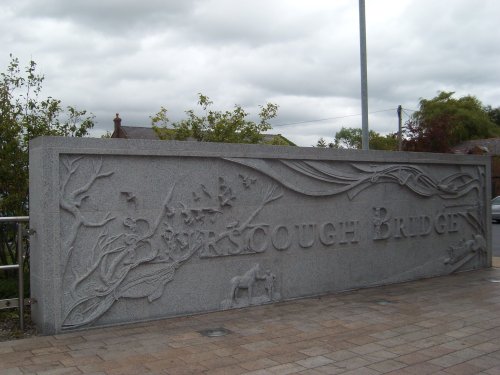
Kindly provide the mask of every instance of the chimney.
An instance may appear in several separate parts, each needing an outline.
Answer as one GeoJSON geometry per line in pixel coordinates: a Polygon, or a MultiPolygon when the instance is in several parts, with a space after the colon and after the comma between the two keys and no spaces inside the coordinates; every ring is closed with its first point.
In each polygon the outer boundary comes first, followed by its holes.
{"type": "Polygon", "coordinates": [[[118,135],[120,130],[121,124],[121,118],[119,117],[119,113],[116,113],[116,116],[113,121],[114,123],[114,133],[118,135]]]}

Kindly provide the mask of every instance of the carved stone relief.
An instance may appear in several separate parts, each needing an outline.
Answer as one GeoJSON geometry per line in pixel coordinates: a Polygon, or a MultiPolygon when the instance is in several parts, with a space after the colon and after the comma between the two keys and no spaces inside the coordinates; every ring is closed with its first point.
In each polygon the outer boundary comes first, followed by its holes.
{"type": "Polygon", "coordinates": [[[246,306],[261,304],[270,302],[281,299],[279,293],[275,291],[276,275],[269,269],[262,271],[260,266],[257,262],[255,265],[243,274],[235,276],[230,280],[230,292],[228,298],[221,302],[221,309],[248,307],[246,306]]]}
{"type": "MultiPolygon", "coordinates": [[[[283,196],[281,190],[277,185],[261,185],[261,201],[254,210],[243,216],[236,218],[229,214],[237,199],[230,183],[240,183],[246,192],[256,185],[256,177],[239,178],[235,175],[232,182],[221,176],[217,178],[217,193],[212,192],[205,184],[201,184],[183,200],[176,202],[172,199],[177,182],[173,182],[164,198],[159,215],[154,220],[137,216],[116,217],[109,212],[99,221],[89,221],[80,209],[81,200],[90,199],[90,192],[97,179],[110,179],[116,171],[104,169],[102,159],[64,158],[62,162],[66,172],[62,177],[60,207],[71,214],[73,223],[70,230],[65,233],[64,249],[65,253],[63,277],[69,288],[63,306],[63,329],[75,328],[93,323],[109,310],[114,303],[123,298],[147,298],[150,303],[161,297],[166,284],[172,281],[178,268],[195,254],[202,258],[247,254],[256,254],[265,250],[255,239],[268,225],[255,222],[264,207],[283,196]],[[81,254],[73,255],[74,243],[86,226],[99,230],[96,241],[91,247],[89,263],[83,264],[81,254]],[[67,185],[77,175],[87,182],[70,190],[67,185]],[[106,223],[120,220],[122,229],[112,234],[106,223]],[[221,231],[209,229],[208,224],[221,224],[226,227],[221,231]],[[90,176],[85,176],[89,168],[79,170],[82,164],[92,164],[90,176]]],[[[136,210],[139,197],[132,191],[122,191],[118,193],[126,206],[136,210]]],[[[272,284],[269,292],[273,293],[272,284]]]]}
{"type": "Polygon", "coordinates": [[[378,242],[425,236],[431,234],[442,235],[457,232],[455,226],[460,221],[473,236],[442,250],[448,254],[444,265],[452,273],[486,252],[484,207],[471,205],[460,207],[460,198],[472,194],[484,194],[483,170],[450,173],[437,179],[420,167],[400,164],[342,163],[341,167],[332,162],[241,158],[216,159],[236,168],[189,186],[178,177],[167,185],[153,218],[139,209],[145,198],[127,186],[117,186],[114,179],[120,172],[109,166],[103,158],[66,156],[61,158],[60,207],[69,217],[62,235],[62,277],[65,288],[62,310],[62,329],[72,329],[96,323],[118,301],[124,299],[146,299],[150,304],[161,298],[167,285],[173,281],[179,269],[192,260],[210,262],[237,255],[257,257],[255,265],[240,275],[233,273],[219,307],[226,309],[276,301],[282,299],[275,271],[261,268],[259,256],[273,250],[284,256],[292,251],[311,252],[318,248],[333,249],[342,246],[356,247],[362,240],[378,242]],[[332,218],[319,223],[314,215],[303,219],[298,211],[296,223],[291,216],[275,220],[267,214],[297,195],[308,198],[345,196],[349,201],[355,201],[361,192],[382,184],[395,185],[421,199],[438,199],[443,202],[443,209],[437,213],[404,217],[388,211],[376,202],[370,202],[363,217],[351,218],[332,218]],[[90,204],[99,194],[99,189],[116,190],[117,200],[123,209],[104,211],[90,204]],[[363,223],[373,230],[370,235],[362,232],[363,223]],[[84,211],[81,204],[89,206],[84,211]]]}
{"type": "Polygon", "coordinates": [[[476,257],[480,258],[484,257],[487,253],[487,244],[485,239],[481,234],[477,234],[472,236],[472,238],[467,240],[463,239],[456,244],[452,245],[448,248],[448,256],[443,263],[451,267],[450,273],[458,270],[471,260],[476,257]]]}

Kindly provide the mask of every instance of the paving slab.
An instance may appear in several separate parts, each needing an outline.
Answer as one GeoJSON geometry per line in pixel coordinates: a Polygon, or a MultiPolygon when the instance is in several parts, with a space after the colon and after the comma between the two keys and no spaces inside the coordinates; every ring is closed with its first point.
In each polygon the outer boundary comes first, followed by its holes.
{"type": "Polygon", "coordinates": [[[500,268],[491,268],[416,281],[249,308],[90,330],[52,336],[41,336],[1,343],[0,374],[205,374],[454,374],[497,374],[500,368],[500,282],[500,268]],[[199,331],[224,327],[230,333],[219,337],[205,337],[199,331]]]}

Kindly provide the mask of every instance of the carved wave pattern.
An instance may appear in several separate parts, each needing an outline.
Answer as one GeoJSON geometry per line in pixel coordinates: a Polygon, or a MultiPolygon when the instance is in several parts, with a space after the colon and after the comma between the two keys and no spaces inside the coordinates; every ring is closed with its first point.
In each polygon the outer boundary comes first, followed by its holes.
{"type": "Polygon", "coordinates": [[[437,181],[418,167],[410,165],[372,165],[357,163],[350,164],[352,172],[342,170],[324,161],[282,160],[242,158],[225,158],[225,160],[252,168],[274,179],[289,189],[301,194],[309,196],[331,196],[346,193],[349,199],[353,199],[357,194],[375,184],[384,183],[395,183],[407,188],[416,194],[423,197],[439,196],[444,199],[455,199],[463,196],[473,190],[481,190],[480,182],[476,176],[470,173],[462,172],[454,173],[437,181]],[[321,185],[321,189],[314,187],[319,181],[321,185]]]}
{"type": "MultiPolygon", "coordinates": [[[[345,193],[350,200],[357,196],[360,192],[376,184],[387,183],[397,184],[422,197],[430,197],[437,196],[446,200],[453,200],[464,196],[473,190],[480,194],[486,194],[484,183],[485,177],[484,167],[476,167],[477,175],[472,173],[460,172],[449,174],[439,180],[434,179],[420,168],[412,165],[379,165],[356,163],[349,164],[350,168],[341,169],[329,163],[321,161],[253,159],[249,158],[227,158],[228,161],[249,167],[274,179],[291,190],[303,195],[317,197],[333,196],[345,193]],[[321,185],[321,189],[316,188],[321,185]]],[[[486,228],[484,219],[486,210],[480,199],[472,204],[458,204],[458,206],[467,208],[467,213],[459,213],[476,234],[473,240],[484,239],[486,228]]],[[[458,271],[468,262],[476,258],[481,262],[486,253],[486,246],[479,246],[478,249],[469,250],[466,255],[457,262],[445,261],[450,273],[458,271]]],[[[454,201],[444,207],[452,208],[457,206],[454,201]]],[[[464,243],[468,244],[471,240],[463,239],[464,243]]],[[[445,259],[455,259],[452,255],[445,259]]],[[[453,251],[451,247],[447,252],[453,251]]]]}

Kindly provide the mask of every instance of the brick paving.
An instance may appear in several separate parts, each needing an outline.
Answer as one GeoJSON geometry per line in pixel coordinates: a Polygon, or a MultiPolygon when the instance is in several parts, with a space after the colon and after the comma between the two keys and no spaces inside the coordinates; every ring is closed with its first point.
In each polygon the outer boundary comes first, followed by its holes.
{"type": "Polygon", "coordinates": [[[142,375],[157,374],[267,375],[302,374],[399,374],[403,375],[446,374],[500,374],[500,284],[491,281],[500,279],[500,269],[491,269],[462,273],[449,276],[282,303],[180,318],[91,330],[51,336],[42,336],[14,341],[0,342],[0,374],[138,374],[142,375]],[[204,337],[197,331],[222,327],[232,332],[222,337],[204,337]]]}

